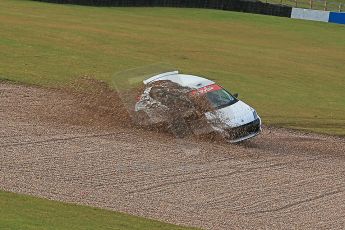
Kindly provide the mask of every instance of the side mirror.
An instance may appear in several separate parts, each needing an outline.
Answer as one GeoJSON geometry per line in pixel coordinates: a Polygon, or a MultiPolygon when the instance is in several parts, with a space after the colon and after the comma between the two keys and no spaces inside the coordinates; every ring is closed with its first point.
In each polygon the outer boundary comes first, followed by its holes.
{"type": "Polygon", "coordinates": [[[236,98],[238,98],[239,94],[237,93],[236,93],[232,95],[236,98]]]}

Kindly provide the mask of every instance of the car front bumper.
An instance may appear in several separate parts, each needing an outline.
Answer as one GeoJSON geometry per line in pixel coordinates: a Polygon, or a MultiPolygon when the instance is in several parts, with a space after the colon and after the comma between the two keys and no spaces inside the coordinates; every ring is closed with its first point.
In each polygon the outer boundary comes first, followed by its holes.
{"type": "Polygon", "coordinates": [[[261,132],[261,120],[262,119],[258,118],[257,119],[251,122],[244,125],[238,127],[232,128],[225,130],[226,134],[226,138],[228,142],[234,143],[239,142],[244,140],[249,139],[257,135],[261,132]]]}

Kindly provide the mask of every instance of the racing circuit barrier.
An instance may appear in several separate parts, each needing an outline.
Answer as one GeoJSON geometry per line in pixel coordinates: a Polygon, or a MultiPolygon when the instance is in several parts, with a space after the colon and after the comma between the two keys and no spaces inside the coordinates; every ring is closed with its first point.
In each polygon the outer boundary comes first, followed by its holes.
{"type": "Polygon", "coordinates": [[[308,20],[319,21],[328,22],[330,13],[329,11],[325,11],[306,9],[298,8],[294,8],[292,9],[291,18],[298,19],[308,20]]]}
{"type": "Polygon", "coordinates": [[[274,4],[266,3],[254,0],[246,0],[248,1],[240,0],[35,0],[38,1],[65,4],[90,5],[88,6],[105,6],[128,7],[167,7],[190,8],[196,8],[217,9],[230,11],[234,11],[268,15],[286,17],[290,17],[292,8],[293,7],[274,4]]]}
{"type": "Polygon", "coordinates": [[[345,13],[330,12],[329,19],[329,21],[328,22],[341,24],[345,24],[345,13]]]}
{"type": "Polygon", "coordinates": [[[292,8],[291,17],[291,18],[298,19],[308,20],[317,21],[328,22],[340,24],[345,24],[345,13],[341,13],[335,12],[316,10],[306,9],[296,8],[292,8]]]}
{"type": "Polygon", "coordinates": [[[316,21],[328,22],[341,24],[345,24],[345,13],[325,11],[320,10],[306,9],[276,4],[266,3],[254,0],[35,0],[38,1],[63,4],[72,4],[94,6],[104,6],[127,7],[167,7],[190,8],[197,8],[216,9],[242,12],[277,16],[316,21]]]}

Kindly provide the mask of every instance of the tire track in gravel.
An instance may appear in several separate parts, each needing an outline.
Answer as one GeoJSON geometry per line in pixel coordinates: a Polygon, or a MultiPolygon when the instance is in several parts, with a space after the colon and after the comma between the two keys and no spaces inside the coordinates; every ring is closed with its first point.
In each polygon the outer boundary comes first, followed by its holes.
{"type": "Polygon", "coordinates": [[[62,201],[110,209],[178,224],[194,226],[210,229],[285,229],[296,228],[309,229],[322,228],[343,229],[345,225],[345,138],[303,133],[281,129],[266,128],[262,135],[251,141],[237,145],[191,139],[175,139],[166,134],[145,131],[131,127],[119,106],[119,98],[106,90],[96,95],[79,95],[71,92],[0,83],[0,189],[62,201]]]}
{"type": "Polygon", "coordinates": [[[267,169],[271,169],[276,167],[280,167],[285,165],[285,163],[279,163],[275,164],[271,164],[273,165],[254,167],[246,169],[239,169],[225,174],[221,174],[213,176],[204,176],[193,178],[182,180],[171,182],[169,182],[158,184],[154,186],[142,188],[143,189],[127,192],[130,194],[134,193],[138,193],[150,191],[150,190],[169,186],[173,185],[177,185],[190,182],[201,180],[219,179],[229,177],[240,174],[245,173],[251,172],[259,169],[261,170],[267,168],[267,169]]]}
{"type": "Polygon", "coordinates": [[[294,206],[297,206],[301,204],[309,202],[313,202],[319,199],[322,199],[328,196],[332,196],[341,193],[343,193],[345,190],[343,186],[342,188],[337,190],[321,194],[317,196],[312,197],[307,199],[292,203],[289,204],[275,209],[266,210],[262,210],[253,212],[242,213],[245,214],[258,214],[275,212],[290,208],[294,206]]]}
{"type": "Polygon", "coordinates": [[[63,142],[72,140],[89,138],[100,137],[112,136],[116,134],[117,133],[107,133],[103,134],[94,134],[90,135],[76,136],[59,138],[55,138],[43,140],[38,141],[26,142],[16,143],[10,144],[0,145],[1,148],[10,147],[20,146],[27,145],[44,144],[48,144],[51,142],[63,142]]]}

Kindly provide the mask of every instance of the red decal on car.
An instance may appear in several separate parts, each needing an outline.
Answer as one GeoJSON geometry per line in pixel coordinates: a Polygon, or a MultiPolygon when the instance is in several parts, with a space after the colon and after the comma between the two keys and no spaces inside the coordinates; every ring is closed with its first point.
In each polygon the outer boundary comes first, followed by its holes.
{"type": "Polygon", "coordinates": [[[191,91],[191,94],[194,95],[201,95],[205,94],[209,92],[216,91],[222,89],[219,85],[215,84],[211,84],[213,85],[210,85],[200,88],[196,90],[191,91]]]}

